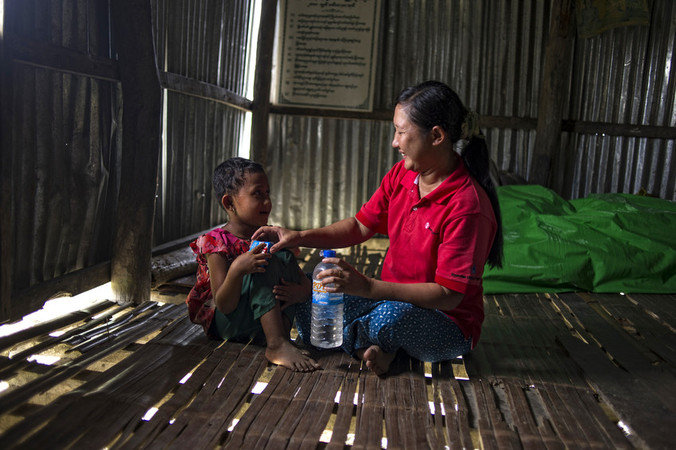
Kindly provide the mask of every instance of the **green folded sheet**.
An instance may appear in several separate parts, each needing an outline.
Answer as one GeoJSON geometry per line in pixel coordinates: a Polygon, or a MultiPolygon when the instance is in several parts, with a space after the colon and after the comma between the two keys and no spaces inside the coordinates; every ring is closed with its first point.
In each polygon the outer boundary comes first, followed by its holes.
{"type": "Polygon", "coordinates": [[[676,293],[676,203],[668,200],[625,194],[596,194],[585,198],[567,201],[548,189],[535,185],[513,185],[498,187],[504,234],[504,266],[500,269],[490,269],[487,265],[484,275],[484,293],[510,293],[583,291],[603,293],[676,293]]]}

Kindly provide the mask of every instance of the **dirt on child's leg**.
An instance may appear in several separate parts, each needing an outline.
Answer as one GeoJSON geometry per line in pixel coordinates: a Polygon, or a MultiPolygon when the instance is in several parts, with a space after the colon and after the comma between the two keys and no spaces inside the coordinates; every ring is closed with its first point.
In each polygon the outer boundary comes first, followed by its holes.
{"type": "Polygon", "coordinates": [[[261,316],[261,324],[266,337],[267,345],[265,356],[271,362],[295,371],[306,372],[313,371],[322,367],[316,361],[294,346],[290,341],[283,322],[281,311],[279,305],[261,316]]]}

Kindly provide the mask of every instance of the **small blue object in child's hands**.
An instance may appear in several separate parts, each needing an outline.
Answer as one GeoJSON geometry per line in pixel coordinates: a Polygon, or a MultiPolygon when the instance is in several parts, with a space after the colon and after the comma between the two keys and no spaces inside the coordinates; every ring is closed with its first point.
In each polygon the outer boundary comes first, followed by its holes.
{"type": "Polygon", "coordinates": [[[254,249],[260,245],[261,244],[265,244],[265,246],[262,252],[263,253],[269,253],[269,251],[270,247],[274,244],[271,242],[265,241],[253,240],[251,243],[250,247],[250,251],[254,249]]]}

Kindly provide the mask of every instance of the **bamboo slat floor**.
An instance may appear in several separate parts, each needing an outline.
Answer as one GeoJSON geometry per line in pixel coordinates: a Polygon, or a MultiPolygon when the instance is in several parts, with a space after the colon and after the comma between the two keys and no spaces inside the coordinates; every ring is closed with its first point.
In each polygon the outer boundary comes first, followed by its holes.
{"type": "MultiPolygon", "coordinates": [[[[422,363],[399,354],[388,377],[380,378],[365,370],[358,361],[338,351],[312,351],[324,369],[313,373],[295,373],[266,363],[262,348],[253,344],[210,341],[187,319],[185,305],[148,303],[131,309],[105,303],[95,310],[82,312],[31,333],[0,338],[0,377],[10,387],[0,394],[0,448],[161,448],[476,448],[673,448],[676,414],[674,295],[569,294],[485,295],[486,319],[480,344],[464,359],[436,364],[422,363]],[[27,355],[48,351],[63,356],[53,367],[27,361],[27,355]],[[58,329],[68,331],[57,338],[47,334],[58,329]]],[[[358,268],[377,275],[384,248],[356,247],[346,255],[358,268]]],[[[316,253],[304,253],[306,271],[319,259],[316,253]]]]}

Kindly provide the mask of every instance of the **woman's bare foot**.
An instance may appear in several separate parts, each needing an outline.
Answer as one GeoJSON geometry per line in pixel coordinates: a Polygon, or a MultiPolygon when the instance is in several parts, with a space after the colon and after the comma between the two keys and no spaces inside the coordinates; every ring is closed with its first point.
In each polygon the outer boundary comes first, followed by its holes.
{"type": "Polygon", "coordinates": [[[265,353],[266,358],[272,363],[280,365],[294,371],[305,372],[313,371],[322,368],[318,363],[293,345],[290,341],[282,340],[277,344],[268,343],[265,353]]]}
{"type": "Polygon", "coordinates": [[[363,350],[357,352],[358,356],[365,362],[367,367],[377,375],[380,376],[386,373],[389,369],[390,365],[394,359],[396,353],[386,353],[378,345],[373,345],[363,350]]]}

